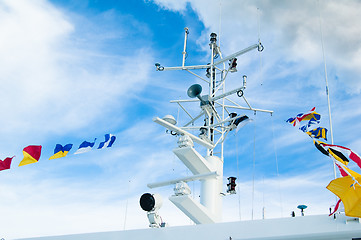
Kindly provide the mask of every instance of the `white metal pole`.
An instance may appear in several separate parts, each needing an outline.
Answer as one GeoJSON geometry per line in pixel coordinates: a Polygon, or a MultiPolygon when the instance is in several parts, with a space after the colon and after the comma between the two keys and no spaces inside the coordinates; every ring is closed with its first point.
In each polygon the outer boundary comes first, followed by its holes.
{"type": "MultiPolygon", "coordinates": [[[[318,1],[319,13],[319,20],[320,30],[321,40],[322,50],[324,65],[324,71],[325,77],[326,91],[328,107],[329,119],[330,128],[331,144],[334,144],[333,136],[333,132],[332,123],[330,102],[329,91],[327,74],[327,70],[325,54],[323,37],[322,26],[320,8],[319,3],[318,1]]],[[[333,167],[334,173],[334,177],[336,180],[336,165],[334,162],[333,167]]]]}
{"type": "Polygon", "coordinates": [[[185,63],[186,53],[187,39],[189,32],[187,26],[185,29],[184,27],[185,33],[184,44],[184,48],[182,53],[183,55],[182,63],[182,67],[184,67],[185,63]]]}

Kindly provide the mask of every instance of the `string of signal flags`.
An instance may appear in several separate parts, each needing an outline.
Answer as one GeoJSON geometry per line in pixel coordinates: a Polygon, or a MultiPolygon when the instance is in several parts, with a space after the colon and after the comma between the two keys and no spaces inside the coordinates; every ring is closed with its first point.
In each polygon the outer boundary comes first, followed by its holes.
{"type": "Polygon", "coordinates": [[[295,117],[290,118],[286,121],[295,127],[300,125],[299,129],[309,135],[313,140],[315,147],[323,154],[331,158],[336,166],[338,167],[341,177],[335,179],[330,182],[326,188],[336,195],[339,199],[333,211],[330,216],[336,213],[342,201],[344,207],[345,215],[351,217],[356,217],[361,218],[361,174],[360,174],[352,170],[348,167],[349,162],[354,162],[359,167],[358,170],[361,170],[361,157],[349,148],[343,146],[326,143],[315,139],[323,139],[327,141],[327,129],[322,127],[315,128],[320,122],[321,115],[316,112],[314,107],[308,112],[299,114],[295,117]]]}
{"type": "MultiPolygon", "coordinates": [[[[29,145],[23,149],[23,153],[24,157],[18,166],[22,166],[38,162],[41,156],[42,146],[40,145],[29,145]]],[[[72,148],[74,144],[67,144],[63,146],[60,144],[56,144],[53,155],[48,160],[60,158],[67,156],[69,152],[72,148]]],[[[80,144],[78,148],[73,154],[79,154],[88,152],[92,150],[96,141],[96,137],[93,142],[84,141],[80,144]]],[[[99,143],[98,149],[103,149],[112,147],[112,146],[116,139],[116,136],[109,134],[105,134],[105,140],[99,143]]],[[[15,156],[11,157],[8,157],[3,160],[0,160],[0,171],[12,168],[11,167],[12,160],[15,156]]]]}

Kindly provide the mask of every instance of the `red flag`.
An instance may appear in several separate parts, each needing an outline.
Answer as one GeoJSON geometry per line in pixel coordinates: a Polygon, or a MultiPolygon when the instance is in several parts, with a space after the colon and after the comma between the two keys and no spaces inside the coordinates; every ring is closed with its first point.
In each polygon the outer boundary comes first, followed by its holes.
{"type": "Polygon", "coordinates": [[[332,215],[338,210],[339,206],[340,202],[341,204],[341,199],[339,199],[335,206],[334,211],[333,212],[328,215],[330,216],[332,215]]]}
{"type": "Polygon", "coordinates": [[[42,146],[41,146],[32,145],[28,146],[23,149],[23,153],[24,157],[22,161],[19,164],[19,166],[21,166],[34,163],[39,161],[38,160],[40,159],[42,146]]]}
{"type": "Polygon", "coordinates": [[[348,176],[348,175],[344,169],[338,164],[335,162],[336,165],[339,169],[340,173],[342,176],[343,177],[348,176]]]}
{"type": "Polygon", "coordinates": [[[12,160],[14,157],[14,156],[12,157],[10,159],[10,157],[3,159],[5,160],[0,160],[0,171],[8,169],[10,169],[11,164],[12,160]]]}

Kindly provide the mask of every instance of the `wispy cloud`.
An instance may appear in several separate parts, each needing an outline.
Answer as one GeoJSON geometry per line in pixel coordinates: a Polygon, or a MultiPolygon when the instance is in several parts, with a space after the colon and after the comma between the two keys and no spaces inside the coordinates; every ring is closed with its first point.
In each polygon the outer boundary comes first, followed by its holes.
{"type": "MultiPolygon", "coordinates": [[[[78,128],[88,127],[113,110],[115,106],[121,108],[134,93],[141,90],[147,83],[151,60],[145,61],[145,64],[136,64],[150,58],[149,51],[140,48],[131,55],[122,56],[118,53],[114,54],[100,51],[104,41],[94,42],[98,45],[86,44],[82,46],[77,45],[76,41],[82,37],[77,30],[78,26],[61,12],[45,1],[27,2],[18,2],[4,1],[2,10],[2,20],[0,24],[3,35],[1,47],[3,53],[0,58],[3,67],[1,73],[4,91],[1,95],[1,107],[4,112],[10,113],[6,119],[2,119],[2,125],[7,125],[7,129],[2,129],[8,133],[16,129],[21,132],[31,127],[33,131],[55,132],[55,134],[71,131],[78,128]]],[[[113,38],[110,31],[107,38],[113,38]]]]}

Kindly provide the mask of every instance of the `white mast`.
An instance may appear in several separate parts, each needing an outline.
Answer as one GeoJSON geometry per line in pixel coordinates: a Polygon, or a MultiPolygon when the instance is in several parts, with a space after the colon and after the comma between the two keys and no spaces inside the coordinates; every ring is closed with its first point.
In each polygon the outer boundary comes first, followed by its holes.
{"type": "MultiPolygon", "coordinates": [[[[177,126],[174,118],[168,115],[162,119],[158,117],[154,118],[153,121],[167,128],[174,135],[178,135],[179,139],[177,148],[173,149],[174,154],[178,157],[193,174],[193,176],[166,181],[159,183],[152,183],[147,186],[153,188],[168,185],[175,184],[174,193],[169,199],[193,221],[198,224],[221,222],[222,197],[228,195],[222,192],[223,180],[223,147],[224,141],[228,133],[236,128],[240,122],[248,120],[248,116],[236,114],[230,111],[239,110],[247,110],[267,112],[272,113],[273,111],[252,108],[244,96],[244,91],[246,87],[246,76],[240,76],[243,80],[243,86],[239,86],[231,91],[225,92],[225,83],[228,73],[236,72],[237,57],[255,49],[262,51],[263,47],[260,42],[226,57],[223,58],[219,47],[217,44],[217,34],[213,33],[210,36],[210,45],[211,55],[210,64],[206,65],[185,66],[187,41],[189,32],[187,27],[185,29],[184,46],[182,54],[182,67],[164,67],[156,63],[156,71],[179,70],[185,70],[208,84],[208,95],[201,95],[202,91],[202,87],[198,84],[192,85],[187,92],[189,97],[198,99],[175,100],[170,102],[177,103],[191,119],[181,127],[177,126]],[[185,182],[201,180],[200,202],[193,199],[190,194],[190,189],[185,182]],[[200,105],[201,111],[195,118],[190,114],[182,104],[196,102],[200,105]],[[247,106],[245,107],[228,98],[232,94],[236,94],[245,101],[247,106]],[[206,156],[202,157],[194,147],[194,142],[206,148],[206,156]],[[207,79],[200,76],[192,70],[206,70],[207,79]],[[190,130],[199,130],[200,134],[196,136],[188,132],[190,130]],[[225,62],[229,61],[229,66],[227,69],[225,62]],[[226,111],[230,116],[224,116],[226,111]],[[226,100],[230,104],[225,104],[226,100]],[[221,60],[215,61],[216,58],[221,60]]],[[[235,177],[228,185],[230,188],[235,187],[235,177]]],[[[236,192],[233,190],[229,190],[227,194],[236,192]]]]}

